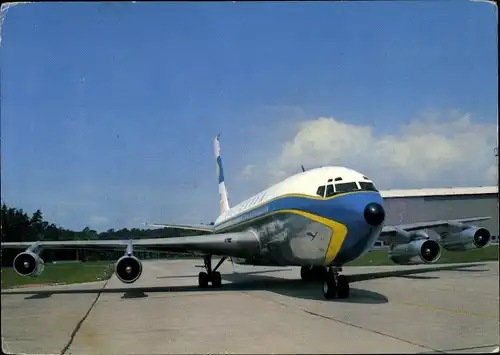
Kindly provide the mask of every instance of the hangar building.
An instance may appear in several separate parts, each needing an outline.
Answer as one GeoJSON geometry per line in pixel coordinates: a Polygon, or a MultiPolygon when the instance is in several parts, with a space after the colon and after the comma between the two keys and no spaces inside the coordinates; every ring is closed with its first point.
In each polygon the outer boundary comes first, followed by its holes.
{"type": "MultiPolygon", "coordinates": [[[[386,211],[386,219],[385,224],[389,225],[392,224],[421,222],[442,219],[456,219],[470,217],[490,216],[491,219],[475,223],[475,225],[486,228],[491,232],[492,238],[492,242],[498,242],[499,230],[499,195],[497,186],[482,186],[477,187],[438,188],[426,189],[390,190],[380,191],[384,199],[384,203],[386,211]]],[[[382,247],[382,242],[377,240],[375,247],[382,247]]]]}

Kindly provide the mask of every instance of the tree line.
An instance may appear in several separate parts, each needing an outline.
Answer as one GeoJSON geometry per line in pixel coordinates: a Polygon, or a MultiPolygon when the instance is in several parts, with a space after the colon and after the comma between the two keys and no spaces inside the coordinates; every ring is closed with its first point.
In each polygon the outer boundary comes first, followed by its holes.
{"type": "MultiPolygon", "coordinates": [[[[24,242],[70,240],[114,240],[152,238],[177,237],[183,235],[190,235],[189,231],[182,232],[166,228],[160,229],[143,229],[135,228],[129,229],[125,228],[117,230],[111,229],[100,233],[88,227],[83,228],[80,232],[61,227],[44,220],[42,211],[38,209],[31,216],[22,209],[11,207],[2,202],[1,211],[1,242],[24,242]]],[[[44,251],[42,257],[44,261],[67,260],[114,260],[122,255],[124,251],[94,250],[86,249],[68,249],[44,251]]],[[[20,251],[15,249],[2,249],[2,266],[11,266],[14,258],[20,251]]],[[[156,250],[140,251],[137,256],[144,259],[163,257],[173,255],[156,250]]]]}

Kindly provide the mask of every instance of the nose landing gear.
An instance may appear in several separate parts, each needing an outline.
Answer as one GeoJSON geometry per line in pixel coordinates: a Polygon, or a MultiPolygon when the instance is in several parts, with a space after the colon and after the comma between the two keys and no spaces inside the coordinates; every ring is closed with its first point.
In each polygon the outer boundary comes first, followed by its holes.
{"type": "Polygon", "coordinates": [[[303,266],[301,269],[301,278],[305,281],[319,281],[323,283],[323,293],[326,299],[335,299],[333,298],[343,299],[348,298],[350,292],[349,281],[345,275],[338,275],[342,271],[342,267],[331,267],[327,268],[319,266],[303,266]]]}
{"type": "Polygon", "coordinates": [[[210,281],[213,288],[221,288],[222,284],[221,274],[217,270],[228,257],[223,257],[219,262],[213,270],[211,264],[211,255],[206,255],[204,258],[204,265],[207,272],[200,272],[198,276],[198,284],[200,288],[208,288],[210,281]]]}
{"type": "Polygon", "coordinates": [[[329,267],[327,272],[326,277],[323,282],[323,293],[326,299],[330,299],[335,298],[344,299],[349,297],[350,289],[348,280],[345,275],[339,275],[339,272],[343,270],[339,267],[329,267]]]}

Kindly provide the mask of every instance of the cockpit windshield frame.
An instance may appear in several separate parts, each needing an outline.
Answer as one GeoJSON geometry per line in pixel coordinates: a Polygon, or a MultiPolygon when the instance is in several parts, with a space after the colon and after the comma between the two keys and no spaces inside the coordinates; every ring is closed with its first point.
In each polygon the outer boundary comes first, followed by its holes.
{"type": "Polygon", "coordinates": [[[324,185],[322,185],[317,188],[316,195],[321,197],[326,198],[339,194],[352,192],[359,191],[374,191],[378,192],[378,191],[372,181],[350,181],[346,182],[341,180],[333,185],[331,179],[324,185]]]}
{"type": "Polygon", "coordinates": [[[374,182],[368,181],[360,181],[358,183],[362,191],[373,191],[378,192],[378,190],[373,183],[374,182]]]}

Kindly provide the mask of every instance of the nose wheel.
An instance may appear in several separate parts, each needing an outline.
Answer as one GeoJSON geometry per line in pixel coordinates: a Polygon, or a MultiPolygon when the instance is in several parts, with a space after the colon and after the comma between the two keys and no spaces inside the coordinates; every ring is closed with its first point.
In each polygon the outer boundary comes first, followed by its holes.
{"type": "Polygon", "coordinates": [[[228,257],[223,257],[219,262],[213,270],[211,264],[211,255],[209,255],[204,257],[204,264],[206,271],[199,273],[198,278],[198,286],[201,288],[207,288],[211,282],[212,287],[216,288],[220,288],[222,285],[222,281],[221,274],[217,270],[228,257]]]}
{"type": "Polygon", "coordinates": [[[333,298],[343,299],[348,298],[350,289],[348,280],[345,275],[339,275],[339,271],[341,271],[341,268],[330,267],[323,282],[323,293],[326,299],[335,299],[333,298]]]}

